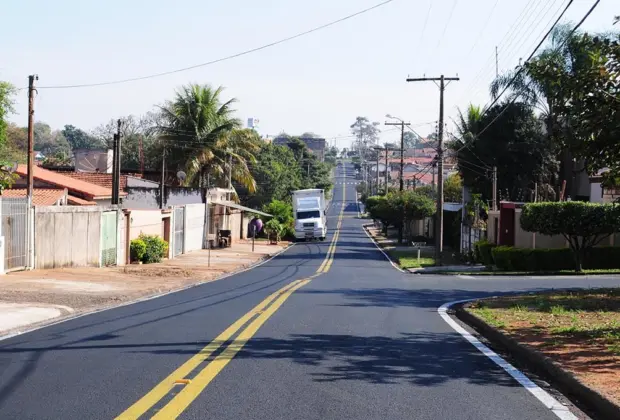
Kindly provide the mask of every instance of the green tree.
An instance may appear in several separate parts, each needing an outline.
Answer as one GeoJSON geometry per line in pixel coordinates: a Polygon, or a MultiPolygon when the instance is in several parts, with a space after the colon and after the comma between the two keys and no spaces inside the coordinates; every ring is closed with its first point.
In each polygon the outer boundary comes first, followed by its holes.
{"type": "Polygon", "coordinates": [[[576,271],[582,271],[582,264],[586,253],[593,247],[609,236],[620,231],[620,205],[577,202],[557,202],[527,203],[522,210],[520,221],[521,226],[524,230],[550,236],[555,235],[561,235],[568,241],[574,257],[576,271]]]}
{"type": "Polygon", "coordinates": [[[33,129],[34,133],[34,149],[42,152],[44,156],[51,155],[70,155],[71,151],[71,147],[61,131],[52,131],[51,127],[47,124],[42,122],[35,122],[33,129]]]}
{"type": "Polygon", "coordinates": [[[450,174],[446,179],[444,183],[444,200],[447,202],[454,202],[458,203],[462,202],[462,180],[459,174],[450,174]]]}
{"type": "Polygon", "coordinates": [[[14,87],[7,82],[0,81],[0,147],[6,144],[7,138],[6,134],[6,130],[8,125],[7,118],[10,114],[14,112],[14,102],[13,98],[16,91],[14,87]]]}
{"type": "Polygon", "coordinates": [[[497,167],[498,190],[501,198],[514,201],[525,201],[533,196],[535,184],[542,181],[548,183],[557,170],[554,148],[544,134],[540,121],[529,106],[524,103],[508,103],[493,106],[484,116],[478,118],[478,110],[471,106],[466,117],[461,116],[457,131],[461,137],[448,144],[456,156],[459,170],[463,183],[474,193],[481,193],[485,199],[490,199],[492,186],[491,173],[492,165],[497,167]],[[483,127],[488,127],[484,132],[478,131],[483,127]]]}
{"type": "MultiPolygon", "coordinates": [[[[141,159],[144,159],[144,168],[158,168],[157,163],[161,163],[161,150],[158,146],[157,139],[157,132],[160,118],[160,114],[156,112],[149,112],[144,115],[138,116],[131,115],[120,118],[121,122],[121,160],[122,158],[121,167],[124,169],[139,170],[141,167],[141,159]],[[142,156],[140,149],[142,146],[142,156]]],[[[91,136],[95,138],[108,148],[112,148],[114,136],[117,132],[117,119],[113,119],[105,123],[100,125],[91,132],[91,136]]]]}
{"type": "Polygon", "coordinates": [[[377,144],[379,137],[380,129],[378,128],[379,124],[378,122],[372,122],[366,117],[362,117],[358,116],[355,122],[350,126],[351,132],[355,137],[355,143],[357,146],[358,150],[362,148],[366,149],[371,145],[377,144]]]}
{"type": "Polygon", "coordinates": [[[232,106],[237,100],[231,99],[223,103],[220,99],[223,88],[214,89],[208,85],[191,84],[180,88],[173,100],[168,102],[161,108],[163,121],[159,130],[162,146],[166,148],[167,161],[171,168],[184,169],[187,173],[187,185],[204,185],[208,173],[215,183],[225,187],[228,182],[229,165],[232,161],[232,174],[233,180],[243,185],[252,193],[256,190],[256,185],[248,166],[248,161],[254,161],[253,155],[258,149],[257,134],[252,130],[240,130],[241,123],[234,115],[232,106]]]}
{"type": "Polygon", "coordinates": [[[105,144],[99,140],[91,136],[84,131],[72,125],[65,125],[63,130],[61,132],[64,137],[70,146],[72,151],[74,151],[77,149],[96,149],[105,147],[105,144]]]}
{"type": "Polygon", "coordinates": [[[620,137],[620,53],[620,36],[616,34],[607,36],[595,36],[583,34],[570,37],[565,48],[570,59],[570,65],[563,61],[548,61],[536,60],[527,66],[529,74],[536,80],[543,81],[549,85],[549,98],[555,105],[554,109],[560,123],[555,131],[561,133],[561,146],[566,149],[576,158],[585,159],[587,171],[592,173],[604,168],[611,168],[610,175],[614,178],[620,177],[620,147],[617,142],[620,137]]]}
{"type": "Polygon", "coordinates": [[[293,216],[293,209],[291,203],[279,200],[274,200],[269,203],[262,208],[264,212],[272,215],[274,219],[278,221],[281,225],[286,226],[292,226],[294,221],[293,216]]]}
{"type": "Polygon", "coordinates": [[[298,164],[291,150],[285,146],[279,146],[267,143],[263,143],[260,149],[256,154],[256,162],[250,166],[251,173],[255,180],[257,185],[256,191],[253,195],[244,187],[240,185],[236,185],[237,190],[243,204],[252,208],[260,208],[264,205],[274,200],[290,202],[292,191],[297,190],[301,188],[301,175],[298,164]]]}
{"type": "Polygon", "coordinates": [[[405,131],[404,134],[404,144],[405,148],[409,149],[410,148],[418,148],[418,144],[420,143],[420,140],[418,136],[414,133],[410,131],[405,131]]]}

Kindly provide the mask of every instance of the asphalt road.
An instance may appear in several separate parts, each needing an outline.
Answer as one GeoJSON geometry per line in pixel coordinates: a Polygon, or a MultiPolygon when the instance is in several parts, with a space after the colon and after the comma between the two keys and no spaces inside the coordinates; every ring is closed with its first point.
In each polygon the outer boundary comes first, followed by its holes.
{"type": "Polygon", "coordinates": [[[282,255],[251,271],[156,299],[75,319],[0,342],[0,419],[93,419],[171,417],[174,412],[184,419],[515,419],[555,419],[554,414],[458,334],[437,314],[437,308],[446,302],[509,292],[552,288],[620,285],[615,278],[537,278],[425,276],[400,273],[389,264],[362,230],[362,220],[357,219],[357,203],[350,167],[347,174],[338,173],[330,215],[331,234],[324,243],[297,244],[282,255]]]}

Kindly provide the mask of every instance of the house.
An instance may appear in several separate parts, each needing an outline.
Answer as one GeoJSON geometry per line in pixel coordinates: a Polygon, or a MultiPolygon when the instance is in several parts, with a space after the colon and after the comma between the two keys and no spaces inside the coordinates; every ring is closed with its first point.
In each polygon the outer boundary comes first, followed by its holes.
{"type": "MultiPolygon", "coordinates": [[[[34,189],[48,189],[67,190],[67,204],[76,205],[102,205],[106,206],[111,204],[112,193],[112,189],[98,185],[39,167],[33,166],[34,189]]],[[[25,189],[27,182],[27,165],[19,164],[15,173],[20,177],[13,186],[13,189],[25,189]]],[[[125,192],[121,192],[121,197],[127,196],[125,192]]]]}
{"type": "Polygon", "coordinates": [[[44,155],[39,151],[34,151],[34,157],[35,161],[42,161],[47,157],[44,155]]]}

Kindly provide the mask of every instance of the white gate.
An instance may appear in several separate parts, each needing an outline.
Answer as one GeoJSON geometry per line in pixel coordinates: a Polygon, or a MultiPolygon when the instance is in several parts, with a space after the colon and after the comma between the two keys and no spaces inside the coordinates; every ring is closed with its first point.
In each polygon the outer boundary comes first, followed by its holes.
{"type": "Polygon", "coordinates": [[[1,212],[2,234],[5,238],[5,254],[4,256],[5,262],[4,266],[6,271],[13,270],[24,269],[27,264],[27,242],[28,202],[27,198],[3,198],[0,199],[2,205],[1,212]]]}

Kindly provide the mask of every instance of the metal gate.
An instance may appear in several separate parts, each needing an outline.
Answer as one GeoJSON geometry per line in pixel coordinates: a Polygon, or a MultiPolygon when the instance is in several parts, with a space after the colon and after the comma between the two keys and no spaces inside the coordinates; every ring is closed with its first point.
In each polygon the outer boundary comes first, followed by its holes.
{"type": "Polygon", "coordinates": [[[101,219],[101,262],[102,266],[116,265],[117,261],[117,212],[103,212],[101,219]]]}
{"type": "Polygon", "coordinates": [[[184,227],[185,209],[181,207],[182,208],[175,208],[174,215],[174,253],[173,257],[179,255],[183,253],[184,243],[184,227]]]}
{"type": "Polygon", "coordinates": [[[2,234],[5,239],[5,270],[13,270],[25,268],[27,264],[27,238],[28,204],[27,198],[3,198],[0,200],[2,204],[1,212],[2,234]]]}

